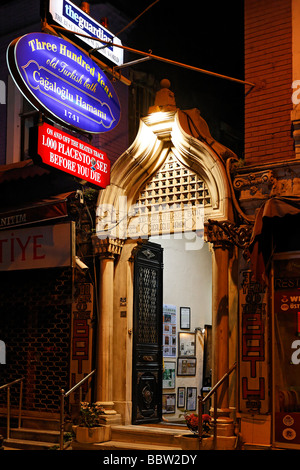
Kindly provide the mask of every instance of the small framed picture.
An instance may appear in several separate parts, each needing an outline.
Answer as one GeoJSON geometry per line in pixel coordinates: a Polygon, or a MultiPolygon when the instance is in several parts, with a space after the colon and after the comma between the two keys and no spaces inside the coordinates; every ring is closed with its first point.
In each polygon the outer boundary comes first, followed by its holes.
{"type": "Polygon", "coordinates": [[[164,362],[163,381],[163,389],[174,388],[175,388],[175,372],[176,366],[175,362],[170,362],[166,361],[164,362]]]}
{"type": "Polygon", "coordinates": [[[180,376],[195,376],[196,374],[196,358],[183,358],[179,357],[177,360],[177,375],[180,376]]]}
{"type": "Polygon", "coordinates": [[[168,394],[163,394],[162,397],[162,413],[166,414],[170,414],[175,413],[176,398],[176,394],[175,393],[172,393],[168,394]]]}
{"type": "Polygon", "coordinates": [[[180,329],[190,329],[190,316],[191,312],[190,307],[180,307],[180,329]]]}
{"type": "Polygon", "coordinates": [[[181,357],[191,357],[196,355],[195,333],[187,332],[180,332],[179,334],[178,332],[179,354],[177,354],[181,357]]]}
{"type": "Polygon", "coordinates": [[[186,409],[189,411],[195,411],[197,408],[197,388],[195,387],[187,387],[186,405],[186,409]]]}
{"type": "Polygon", "coordinates": [[[177,392],[177,408],[184,408],[185,406],[185,387],[178,387],[177,392]]]}

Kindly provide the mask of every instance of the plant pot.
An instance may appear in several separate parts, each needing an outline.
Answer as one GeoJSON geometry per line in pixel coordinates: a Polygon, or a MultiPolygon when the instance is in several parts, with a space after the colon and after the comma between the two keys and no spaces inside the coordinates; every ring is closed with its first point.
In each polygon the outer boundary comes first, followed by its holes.
{"type": "Polygon", "coordinates": [[[105,425],[101,426],[93,427],[72,426],[76,436],[76,441],[80,443],[93,443],[109,441],[111,436],[111,430],[109,425],[105,425]]]}
{"type": "Polygon", "coordinates": [[[188,435],[184,435],[180,436],[180,445],[183,450],[199,450],[199,439],[197,435],[193,434],[186,434],[188,435]]]}

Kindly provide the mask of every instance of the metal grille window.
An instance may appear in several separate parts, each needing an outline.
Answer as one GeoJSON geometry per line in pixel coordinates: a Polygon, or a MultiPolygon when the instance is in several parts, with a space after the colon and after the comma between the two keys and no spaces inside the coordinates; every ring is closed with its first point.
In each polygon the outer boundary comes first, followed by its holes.
{"type": "Polygon", "coordinates": [[[140,194],[137,202],[141,215],[151,211],[151,208],[157,211],[166,210],[175,204],[183,206],[184,205],[194,206],[201,205],[207,206],[211,204],[211,198],[207,186],[200,176],[183,166],[173,153],[169,152],[167,159],[162,167],[149,182],[145,185],[140,194]]]}
{"type": "Polygon", "coordinates": [[[139,267],[138,290],[138,303],[139,315],[138,342],[141,343],[148,343],[153,344],[157,343],[157,297],[158,293],[157,284],[157,270],[153,268],[141,266],[139,267]]]}

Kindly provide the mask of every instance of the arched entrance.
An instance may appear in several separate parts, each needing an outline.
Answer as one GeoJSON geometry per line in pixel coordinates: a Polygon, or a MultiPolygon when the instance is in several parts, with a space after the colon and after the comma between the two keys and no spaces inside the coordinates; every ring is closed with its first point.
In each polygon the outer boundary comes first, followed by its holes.
{"type": "MultiPolygon", "coordinates": [[[[176,109],[171,111],[156,112],[141,120],[139,132],[132,146],[121,156],[112,169],[110,186],[100,193],[98,202],[96,235],[94,241],[95,252],[101,255],[100,304],[100,317],[97,356],[99,366],[97,388],[98,399],[103,402],[113,403],[114,409],[121,414],[124,423],[131,423],[134,412],[132,408],[133,398],[133,359],[135,352],[135,327],[133,323],[134,303],[134,263],[137,251],[149,240],[159,242],[155,237],[185,237],[186,246],[202,246],[207,240],[206,229],[209,219],[227,222],[232,220],[231,198],[224,160],[233,153],[213,140],[204,121],[197,110],[183,112],[176,109]]],[[[215,356],[213,369],[217,378],[228,370],[228,275],[229,253],[220,242],[212,251],[212,282],[214,289],[211,297],[213,333],[215,356]],[[221,330],[221,342],[219,336],[221,330]]],[[[179,305],[186,308],[190,305],[179,305]]]]}

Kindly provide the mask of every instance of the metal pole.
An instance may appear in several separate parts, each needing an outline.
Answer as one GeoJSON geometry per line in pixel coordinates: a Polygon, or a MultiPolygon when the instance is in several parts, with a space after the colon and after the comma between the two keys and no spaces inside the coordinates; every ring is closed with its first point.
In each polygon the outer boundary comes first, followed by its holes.
{"type": "Polygon", "coordinates": [[[64,391],[65,390],[61,389],[60,406],[60,450],[63,450],[63,446],[64,428],[64,391]]]}
{"type": "Polygon", "coordinates": [[[217,390],[214,395],[214,434],[213,436],[214,448],[216,448],[217,430],[217,390]]]}
{"type": "Polygon", "coordinates": [[[198,429],[199,443],[199,447],[202,441],[202,407],[203,403],[202,396],[198,396],[198,429]]]}
{"type": "MultiPolygon", "coordinates": [[[[178,66],[192,70],[196,72],[200,72],[206,74],[238,83],[248,85],[252,88],[256,85],[254,83],[231,77],[221,74],[209,71],[193,66],[185,64],[180,62],[165,58],[155,55],[149,52],[145,52],[131,48],[129,47],[113,43],[114,47],[120,48],[136,54],[146,56],[153,59],[171,64],[172,65],[178,66]]],[[[100,42],[107,45],[111,45],[111,41],[105,41],[96,37],[91,37],[86,35],[86,34],[75,32],[59,26],[51,24],[52,25],[48,25],[55,30],[60,30],[66,33],[71,33],[77,36],[83,36],[86,38],[92,39],[100,42]]],[[[87,52],[91,53],[98,50],[94,48],[87,52]]]]}
{"type": "Polygon", "coordinates": [[[10,437],[10,387],[7,387],[7,439],[11,438],[10,437]]]}
{"type": "Polygon", "coordinates": [[[20,385],[20,390],[19,403],[19,407],[18,424],[18,428],[22,427],[21,426],[21,421],[22,405],[23,389],[23,380],[21,380],[20,385]]]}

